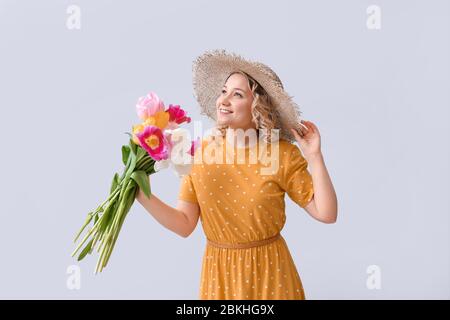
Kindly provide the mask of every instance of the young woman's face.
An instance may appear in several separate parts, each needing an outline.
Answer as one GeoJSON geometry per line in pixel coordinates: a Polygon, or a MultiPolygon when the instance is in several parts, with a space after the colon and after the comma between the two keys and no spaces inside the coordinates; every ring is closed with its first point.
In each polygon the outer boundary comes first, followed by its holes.
{"type": "Polygon", "coordinates": [[[216,102],[217,114],[217,121],[219,125],[225,125],[232,129],[236,129],[240,128],[245,130],[256,127],[252,120],[251,107],[253,100],[253,96],[246,77],[243,75],[237,73],[230,76],[221,90],[221,92],[216,102]]]}

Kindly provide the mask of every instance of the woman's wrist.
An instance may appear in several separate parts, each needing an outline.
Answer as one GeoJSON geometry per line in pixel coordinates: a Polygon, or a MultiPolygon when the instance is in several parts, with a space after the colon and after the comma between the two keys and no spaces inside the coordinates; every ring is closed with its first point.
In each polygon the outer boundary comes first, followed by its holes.
{"type": "Polygon", "coordinates": [[[139,188],[136,198],[136,199],[139,203],[143,204],[143,202],[145,195],[141,189],[139,188]]]}
{"type": "Polygon", "coordinates": [[[321,151],[318,152],[306,155],[305,154],[305,158],[309,164],[310,163],[319,161],[323,161],[323,156],[321,152],[321,151]]]}

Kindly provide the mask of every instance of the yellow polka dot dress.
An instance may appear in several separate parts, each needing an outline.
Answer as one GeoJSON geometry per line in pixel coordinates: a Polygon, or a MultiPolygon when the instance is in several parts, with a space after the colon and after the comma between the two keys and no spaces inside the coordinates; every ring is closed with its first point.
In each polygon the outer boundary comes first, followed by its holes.
{"type": "Polygon", "coordinates": [[[257,146],[233,149],[228,142],[220,142],[222,152],[210,152],[212,145],[217,142],[204,140],[199,153],[203,156],[203,162],[194,164],[189,175],[184,176],[181,182],[178,199],[198,203],[200,210],[200,219],[207,241],[202,264],[199,299],[306,299],[301,280],[286,243],[280,233],[286,221],[285,210],[285,193],[301,207],[305,207],[312,199],[314,194],[312,178],[307,169],[307,162],[297,146],[280,138],[278,145],[278,157],[272,148],[256,161],[261,148],[257,146]],[[205,155],[215,155],[217,161],[206,160],[205,155]]]}

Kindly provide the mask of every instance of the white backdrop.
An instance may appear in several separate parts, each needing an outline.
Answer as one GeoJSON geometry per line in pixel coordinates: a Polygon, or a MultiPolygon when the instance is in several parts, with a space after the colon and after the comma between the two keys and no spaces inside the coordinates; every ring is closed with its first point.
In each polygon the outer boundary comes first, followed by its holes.
{"type": "MultiPolygon", "coordinates": [[[[192,235],[185,239],[163,228],[137,202],[128,216],[108,266],[101,275],[93,276],[97,255],[89,256],[79,263],[69,255],[74,248],[73,237],[88,213],[106,196],[113,173],[122,169],[120,147],[128,142],[125,132],[138,121],[134,108],[137,98],[153,90],[166,102],[181,104],[195,120],[202,120],[206,128],[213,124],[199,113],[192,86],[192,61],[206,50],[222,48],[268,64],[278,73],[288,91],[301,106],[304,118],[317,124],[322,135],[322,151],[338,196],[339,216],[336,224],[328,225],[315,221],[287,197],[287,224],[283,231],[309,299],[446,299],[450,298],[449,253],[449,165],[450,3],[446,1],[214,1],[14,1],[0,0],[0,126],[2,143],[0,197],[0,298],[119,299],[197,299],[205,239],[200,224],[192,235]],[[80,288],[67,285],[78,269],[80,288]],[[370,285],[374,279],[382,285],[378,289],[370,285]]],[[[168,204],[176,206],[179,181],[173,172],[166,171],[152,177],[152,191],[168,204]]]]}

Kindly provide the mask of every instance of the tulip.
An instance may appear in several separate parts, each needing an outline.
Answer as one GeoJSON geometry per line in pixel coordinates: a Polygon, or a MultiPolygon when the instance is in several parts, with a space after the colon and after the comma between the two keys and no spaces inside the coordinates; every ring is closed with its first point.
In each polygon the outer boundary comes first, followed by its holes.
{"type": "Polygon", "coordinates": [[[179,125],[184,122],[190,123],[191,122],[191,118],[186,116],[186,112],[178,105],[174,105],[170,104],[167,111],[170,116],[168,129],[174,129],[178,128],[179,125]]]}
{"type": "Polygon", "coordinates": [[[163,111],[164,111],[164,104],[154,92],[151,92],[144,97],[140,97],[136,106],[136,110],[139,117],[141,119],[145,121],[147,118],[152,116],[158,112],[163,111]]]}
{"type": "Polygon", "coordinates": [[[137,137],[139,141],[141,147],[146,150],[149,155],[156,161],[163,160],[168,158],[168,143],[161,130],[161,129],[156,126],[146,126],[143,132],[137,133],[137,137]]]}
{"type": "Polygon", "coordinates": [[[182,134],[181,129],[177,129],[171,130],[167,129],[165,132],[167,139],[169,143],[169,150],[170,157],[167,159],[161,161],[157,161],[154,166],[155,171],[160,171],[169,167],[172,167],[177,176],[181,177],[188,174],[191,170],[192,166],[192,161],[196,150],[200,144],[200,137],[195,141],[190,141],[190,148],[186,143],[184,137],[176,142],[172,141],[172,136],[182,134]],[[180,148],[183,150],[188,149],[185,154],[173,153],[172,151],[174,147],[179,145],[181,143],[184,145],[180,148]]]}
{"type": "Polygon", "coordinates": [[[190,149],[182,156],[181,161],[176,155],[172,159],[168,159],[176,142],[172,141],[172,137],[179,125],[184,122],[190,122],[190,118],[186,114],[178,105],[170,105],[168,110],[164,110],[164,104],[155,93],[151,92],[146,96],[139,98],[136,107],[137,114],[143,123],[132,126],[132,133],[127,133],[130,137],[128,145],[123,145],[121,149],[122,153],[122,162],[125,167],[122,174],[115,173],[112,180],[109,195],[96,209],[89,212],[85,221],[75,238],[75,243],[87,228],[87,233],[81,238],[80,242],[72,253],[72,257],[79,252],[78,261],[82,260],[87,254],[91,254],[95,248],[99,254],[95,269],[95,273],[101,272],[108,262],[117,241],[121,228],[128,213],[135,200],[138,188],[148,197],[152,196],[148,176],[165,167],[172,165],[178,176],[190,173],[191,161],[195,151],[199,144],[198,140],[182,150],[190,149]]]}
{"type": "Polygon", "coordinates": [[[156,113],[152,116],[148,117],[144,122],[144,126],[155,126],[161,129],[162,130],[166,128],[169,122],[170,117],[169,113],[163,110],[156,113]]]}

